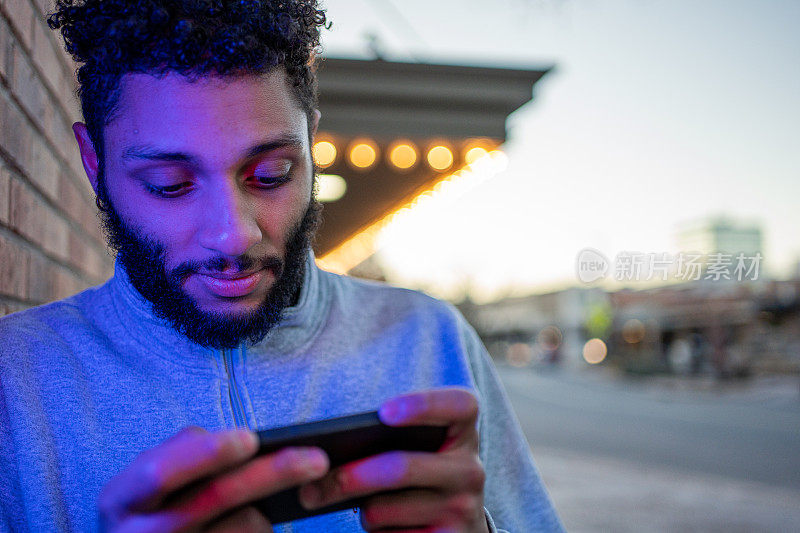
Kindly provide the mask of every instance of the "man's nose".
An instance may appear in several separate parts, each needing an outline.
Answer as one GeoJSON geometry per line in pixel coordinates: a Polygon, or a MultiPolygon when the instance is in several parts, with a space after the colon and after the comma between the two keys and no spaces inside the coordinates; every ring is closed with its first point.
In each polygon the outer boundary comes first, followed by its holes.
{"type": "Polygon", "coordinates": [[[256,219],[256,207],[251,200],[238,184],[227,182],[225,185],[210,191],[204,210],[200,215],[204,221],[199,237],[200,245],[219,254],[235,257],[242,255],[254,245],[260,242],[263,236],[256,219]]]}

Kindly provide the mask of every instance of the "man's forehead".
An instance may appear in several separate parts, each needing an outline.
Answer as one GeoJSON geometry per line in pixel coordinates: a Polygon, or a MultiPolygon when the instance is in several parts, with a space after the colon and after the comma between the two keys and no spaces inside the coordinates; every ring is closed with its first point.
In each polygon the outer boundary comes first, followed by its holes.
{"type": "Polygon", "coordinates": [[[168,144],[167,149],[199,143],[209,145],[239,139],[239,144],[250,144],[254,141],[272,137],[303,136],[307,130],[307,118],[289,87],[283,69],[263,74],[248,74],[232,76],[209,76],[189,77],[173,72],[160,76],[140,73],[126,74],[122,81],[118,108],[106,129],[107,142],[123,151],[131,144],[168,144]]]}
{"type": "Polygon", "coordinates": [[[138,73],[129,73],[122,76],[120,83],[120,98],[118,107],[121,112],[132,105],[176,105],[188,108],[208,107],[212,103],[231,106],[249,100],[267,105],[293,107],[302,112],[301,107],[292,94],[285,72],[282,68],[277,68],[265,73],[249,73],[223,76],[211,73],[204,75],[188,76],[172,71],[162,74],[138,73]]]}

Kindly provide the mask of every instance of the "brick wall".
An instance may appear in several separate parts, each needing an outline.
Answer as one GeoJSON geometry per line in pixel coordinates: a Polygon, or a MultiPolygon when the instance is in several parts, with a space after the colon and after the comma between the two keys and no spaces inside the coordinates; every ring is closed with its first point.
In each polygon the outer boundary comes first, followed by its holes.
{"type": "Polygon", "coordinates": [[[46,27],[45,14],[50,8],[50,0],[0,0],[0,316],[68,296],[107,279],[112,273],[113,261],[107,250],[98,222],[93,192],[83,170],[70,125],[81,118],[75,95],[74,64],[64,51],[58,34],[46,27]]]}

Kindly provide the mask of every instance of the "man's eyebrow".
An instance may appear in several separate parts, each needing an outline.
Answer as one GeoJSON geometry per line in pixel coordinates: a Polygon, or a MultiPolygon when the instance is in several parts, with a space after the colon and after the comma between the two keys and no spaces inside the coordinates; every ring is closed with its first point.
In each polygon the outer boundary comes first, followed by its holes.
{"type": "Polygon", "coordinates": [[[125,160],[144,160],[165,161],[184,162],[193,164],[197,162],[196,158],[192,155],[180,152],[173,152],[163,151],[148,145],[138,145],[127,147],[123,152],[121,157],[125,160]]]}
{"type": "MultiPolygon", "coordinates": [[[[179,152],[164,151],[149,145],[134,145],[123,150],[122,159],[127,160],[143,160],[177,162],[182,162],[199,166],[199,161],[197,157],[191,154],[179,152]]],[[[249,159],[273,150],[286,147],[303,147],[303,138],[293,134],[287,134],[282,136],[254,146],[248,149],[244,154],[244,159],[249,159]]]]}
{"type": "Polygon", "coordinates": [[[287,147],[303,147],[303,138],[293,134],[287,134],[273,140],[255,146],[249,149],[245,155],[245,159],[250,159],[267,152],[277,149],[287,147]]]}

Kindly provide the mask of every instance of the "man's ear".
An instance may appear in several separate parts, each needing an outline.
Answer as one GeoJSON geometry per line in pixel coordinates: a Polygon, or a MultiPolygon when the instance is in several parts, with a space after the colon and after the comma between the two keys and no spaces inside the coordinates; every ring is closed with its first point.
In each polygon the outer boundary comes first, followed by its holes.
{"type": "Polygon", "coordinates": [[[312,140],[316,135],[320,119],[321,117],[321,113],[319,109],[315,109],[313,113],[311,129],[312,136],[312,140]]]}
{"type": "Polygon", "coordinates": [[[81,156],[82,163],[92,187],[97,195],[98,185],[99,158],[90,138],[86,124],[79,122],[75,122],[72,127],[78,146],[81,156]]]}

